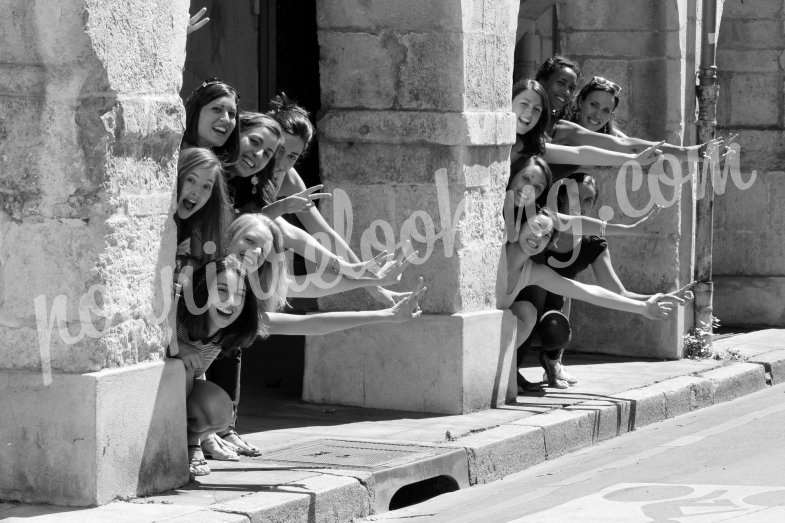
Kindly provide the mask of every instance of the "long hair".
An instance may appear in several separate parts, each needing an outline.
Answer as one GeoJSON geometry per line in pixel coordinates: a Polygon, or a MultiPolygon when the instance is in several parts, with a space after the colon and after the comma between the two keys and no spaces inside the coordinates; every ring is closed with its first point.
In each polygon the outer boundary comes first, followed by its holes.
{"type": "Polygon", "coordinates": [[[184,328],[190,340],[197,341],[205,341],[212,338],[225,350],[248,347],[257,335],[259,318],[256,300],[250,298],[246,295],[240,315],[233,323],[211,336],[209,330],[209,315],[208,310],[205,306],[208,302],[210,291],[210,274],[214,273],[216,277],[225,272],[234,271],[249,289],[242,262],[234,255],[230,255],[203,266],[194,272],[192,283],[194,303],[201,312],[190,310],[185,299],[178,302],[177,319],[178,325],[184,328]]]}
{"type": "Polygon", "coordinates": [[[547,131],[550,127],[551,110],[548,96],[542,84],[535,80],[529,79],[518,80],[513,86],[512,93],[513,99],[522,93],[528,90],[534,91],[541,98],[542,111],[539,117],[538,121],[532,129],[524,135],[518,135],[518,140],[522,141],[524,155],[543,155],[545,152],[545,144],[548,138],[547,131]]]}
{"type": "MultiPolygon", "coordinates": [[[[228,84],[212,77],[204,82],[190,94],[185,103],[186,115],[186,127],[183,137],[183,144],[194,146],[199,144],[198,128],[199,124],[199,116],[202,108],[215,99],[227,96],[235,99],[235,103],[239,106],[239,96],[236,90],[228,84]]],[[[213,149],[216,154],[224,164],[231,165],[238,159],[240,135],[239,114],[235,116],[234,128],[224,144],[213,149]]]]}
{"type": "Polygon", "coordinates": [[[519,158],[511,164],[510,173],[505,191],[509,191],[516,176],[525,169],[532,166],[539,168],[543,173],[546,180],[546,185],[542,193],[535,199],[535,204],[537,208],[544,207],[547,200],[548,193],[552,184],[552,172],[546,161],[540,155],[532,155],[530,156],[523,156],[519,158]]]}
{"type": "Polygon", "coordinates": [[[213,170],[215,175],[211,194],[206,203],[183,223],[179,223],[177,227],[186,227],[190,234],[191,256],[200,261],[199,265],[211,258],[223,256],[225,244],[227,228],[233,217],[232,207],[229,198],[221,162],[213,152],[206,148],[191,147],[180,151],[178,161],[177,193],[178,201],[181,194],[183,185],[188,174],[196,168],[203,167],[213,170]],[[204,244],[209,241],[213,242],[216,248],[214,254],[206,255],[204,251],[204,244]]]}
{"type": "MultiPolygon", "coordinates": [[[[248,205],[252,204],[253,210],[257,212],[263,207],[276,201],[278,188],[275,178],[275,153],[267,164],[257,173],[252,176],[253,180],[236,176],[231,179],[230,183],[234,189],[235,208],[248,210],[248,205]]],[[[278,139],[277,149],[283,141],[283,132],[278,122],[270,116],[261,113],[242,111],[239,117],[241,134],[256,128],[265,128],[278,139]]]]}
{"type": "Polygon", "coordinates": [[[621,87],[617,84],[599,76],[594,76],[588,83],[581,88],[570,107],[569,114],[569,118],[571,122],[579,123],[580,117],[580,106],[591,92],[598,91],[603,91],[612,95],[614,100],[613,107],[609,121],[602,127],[595,132],[613,135],[617,134],[614,122],[613,113],[618,106],[620,101],[620,97],[621,87]]]}
{"type": "Polygon", "coordinates": [[[309,117],[308,111],[288,97],[285,92],[281,92],[270,101],[270,109],[266,114],[274,118],[280,125],[284,132],[298,137],[304,141],[304,147],[301,157],[305,155],[316,131],[309,117]]]}
{"type": "MultiPolygon", "coordinates": [[[[264,260],[254,275],[249,275],[252,291],[256,299],[260,312],[272,312],[280,310],[286,306],[286,295],[289,279],[284,252],[284,246],[283,233],[275,222],[262,214],[250,213],[238,216],[229,227],[229,237],[233,241],[253,231],[271,239],[270,248],[267,252],[262,253],[264,260]]],[[[260,325],[260,329],[264,329],[264,325],[260,325]]]]}

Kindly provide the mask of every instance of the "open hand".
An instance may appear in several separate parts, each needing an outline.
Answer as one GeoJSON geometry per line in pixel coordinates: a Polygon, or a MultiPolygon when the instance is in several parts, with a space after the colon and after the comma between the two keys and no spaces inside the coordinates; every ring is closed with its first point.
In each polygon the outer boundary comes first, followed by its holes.
{"type": "Polygon", "coordinates": [[[190,18],[187,30],[187,34],[190,34],[198,30],[206,25],[210,21],[209,17],[201,18],[206,14],[207,8],[203,7],[194,15],[190,18]]]}
{"type": "Polygon", "coordinates": [[[411,319],[421,316],[422,312],[420,305],[420,301],[427,288],[424,284],[424,277],[419,277],[417,285],[410,295],[398,302],[396,305],[389,309],[392,314],[392,321],[398,323],[407,321],[411,319]]]}
{"type": "Polygon", "coordinates": [[[654,294],[645,303],[646,307],[643,315],[649,319],[658,320],[667,319],[676,308],[676,304],[684,301],[679,298],[662,294],[654,294]]]}
{"type": "Polygon", "coordinates": [[[396,260],[388,261],[385,265],[381,267],[377,274],[381,286],[394,284],[399,282],[402,274],[406,268],[410,265],[411,261],[420,254],[416,251],[410,254],[406,257],[400,257],[396,260]]]}

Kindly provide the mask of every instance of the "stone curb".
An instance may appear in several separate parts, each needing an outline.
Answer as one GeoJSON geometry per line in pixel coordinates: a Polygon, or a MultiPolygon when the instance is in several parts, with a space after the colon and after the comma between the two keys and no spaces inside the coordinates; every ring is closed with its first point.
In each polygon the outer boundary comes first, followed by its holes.
{"type": "MultiPolygon", "coordinates": [[[[557,408],[507,423],[439,445],[464,449],[466,453],[469,485],[491,482],[541,463],[650,424],[739,397],[765,388],[767,384],[785,381],[785,349],[762,354],[745,363],[739,362],[693,375],[676,377],[609,397],[587,394],[586,400],[561,408],[557,408]]],[[[282,492],[253,494],[227,503],[211,506],[212,510],[248,517],[251,522],[262,521],[288,522],[292,521],[327,522],[347,521],[368,515],[374,502],[374,483],[372,479],[365,482],[344,476],[332,476],[319,486],[310,483],[320,481],[313,477],[302,485],[308,492],[285,485],[280,486],[291,499],[282,500],[282,492]]]]}
{"type": "MultiPolygon", "coordinates": [[[[739,362],[692,375],[676,377],[611,396],[585,395],[587,399],[564,407],[559,407],[467,435],[456,440],[436,445],[465,451],[466,466],[457,467],[468,472],[468,485],[488,483],[538,464],[650,424],[671,418],[764,389],[767,385],[785,382],[785,350],[780,349],[755,355],[747,362],[739,362]]],[[[335,523],[352,521],[380,511],[374,506],[377,486],[371,474],[348,470],[332,469],[328,472],[316,468],[314,475],[297,481],[265,486],[266,490],[178,515],[172,514],[165,521],[217,521],[230,523],[259,522],[292,522],[335,523]]],[[[453,465],[453,470],[434,471],[438,474],[454,475],[463,473],[453,465]]],[[[402,465],[396,473],[404,472],[408,465],[402,465]]]]}
{"type": "Polygon", "coordinates": [[[727,401],[763,389],[767,386],[766,366],[773,370],[780,380],[785,379],[785,349],[764,354],[753,362],[736,363],[690,376],[680,376],[640,388],[623,392],[612,397],[595,398],[539,414],[459,440],[456,444],[465,447],[470,461],[469,467],[472,484],[489,482],[500,479],[508,474],[521,471],[533,465],[645,426],[702,408],[727,401]],[[517,448],[526,444],[526,449],[517,448]]]}

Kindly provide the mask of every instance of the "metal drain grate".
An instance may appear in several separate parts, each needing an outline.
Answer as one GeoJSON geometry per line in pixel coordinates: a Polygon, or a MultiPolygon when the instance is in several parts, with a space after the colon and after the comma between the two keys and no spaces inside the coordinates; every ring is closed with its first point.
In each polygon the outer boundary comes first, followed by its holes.
{"type": "Polygon", "coordinates": [[[438,455],[451,450],[411,445],[402,445],[354,441],[324,439],[262,454],[261,460],[291,464],[325,467],[361,469],[372,470],[396,466],[438,455]]]}

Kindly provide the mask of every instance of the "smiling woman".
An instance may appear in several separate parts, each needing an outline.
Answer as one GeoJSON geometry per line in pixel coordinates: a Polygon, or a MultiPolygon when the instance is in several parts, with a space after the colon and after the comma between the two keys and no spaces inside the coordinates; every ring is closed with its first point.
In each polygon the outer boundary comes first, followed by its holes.
{"type": "Polygon", "coordinates": [[[239,129],[238,110],[239,96],[233,87],[217,79],[213,78],[202,83],[198,88],[194,90],[185,102],[186,114],[186,127],[183,137],[182,148],[197,146],[211,148],[224,163],[233,164],[237,159],[239,151],[239,129]]]}

